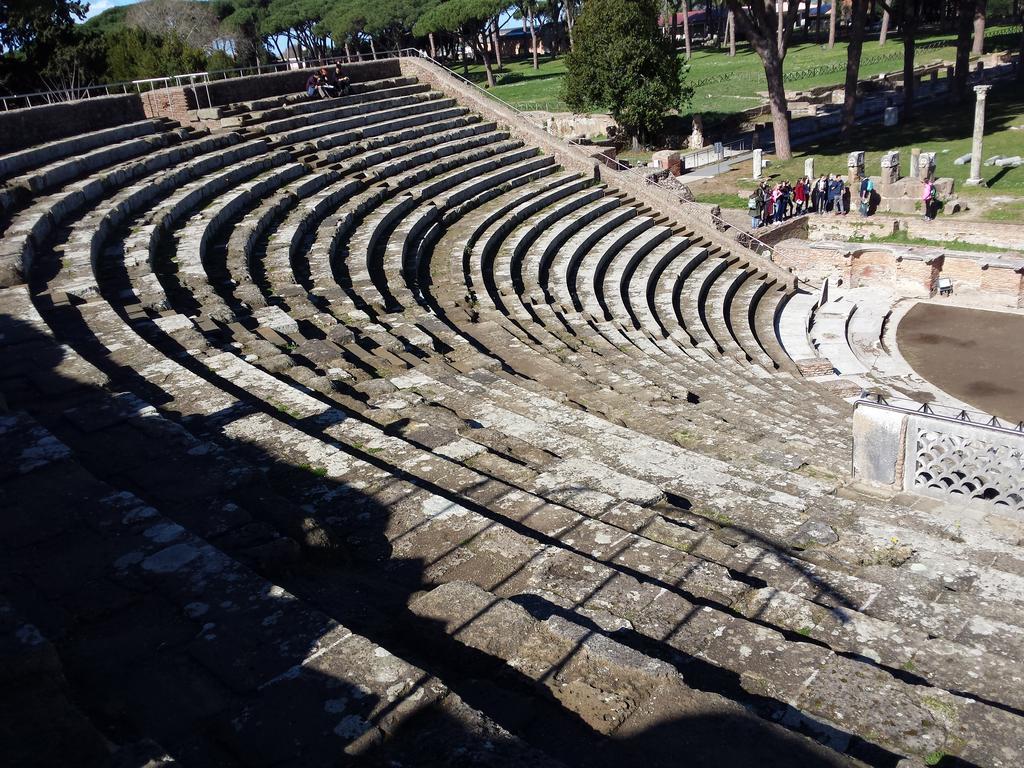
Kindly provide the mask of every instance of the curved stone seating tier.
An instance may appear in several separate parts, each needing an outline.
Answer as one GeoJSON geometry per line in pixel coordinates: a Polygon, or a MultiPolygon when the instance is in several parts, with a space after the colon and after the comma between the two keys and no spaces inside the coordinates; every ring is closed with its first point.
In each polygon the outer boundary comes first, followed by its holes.
{"type": "Polygon", "coordinates": [[[350,84],[350,95],[327,99],[308,99],[294,100],[289,97],[280,97],[258,102],[238,103],[224,110],[233,114],[221,120],[223,127],[249,127],[291,117],[306,115],[333,110],[344,106],[369,104],[386,99],[427,92],[429,87],[419,83],[413,78],[390,78],[381,80],[350,84]]]}
{"type": "MultiPolygon", "coordinates": [[[[645,215],[639,223],[642,232],[631,231],[622,235],[629,240],[616,238],[606,246],[600,245],[594,249],[594,257],[586,257],[573,278],[571,274],[565,279],[574,295],[576,308],[585,310],[596,316],[594,300],[603,312],[605,319],[617,318],[624,322],[628,319],[639,329],[638,320],[632,306],[629,290],[630,283],[642,262],[658,247],[674,235],[672,230],[659,224],[657,220],[645,215]]],[[[647,330],[654,332],[654,327],[648,325],[647,330]]]]}
{"type": "MultiPolygon", "coordinates": [[[[795,348],[778,346],[806,295],[772,283],[749,256],[731,254],[554,162],[432,92],[392,78],[331,103],[270,101],[225,112],[246,134],[185,141],[155,153],[151,171],[127,158],[123,175],[78,195],[71,179],[54,181],[54,194],[69,196],[51,225],[32,234],[33,257],[22,262],[32,287],[0,288],[0,383],[26,368],[4,357],[28,332],[10,333],[10,317],[29,326],[36,360],[41,342],[59,350],[60,370],[80,383],[53,405],[16,387],[14,407],[38,411],[41,425],[0,414],[5,458],[15,434],[21,455],[80,462],[100,482],[139,487],[149,511],[134,518],[115,505],[137,507],[126,493],[96,508],[119,522],[82,541],[130,574],[161,564],[147,579],[173,606],[173,620],[156,624],[226,689],[206,704],[186,754],[206,755],[208,735],[242,762],[337,762],[338,751],[416,766],[414,747],[481,765],[538,764],[572,755],[561,733],[607,751],[644,716],[663,723],[672,696],[701,711],[726,711],[832,763],[931,760],[938,752],[977,766],[1019,763],[1024,591],[1024,560],[1017,527],[978,517],[954,537],[948,530],[964,511],[935,503],[911,506],[863,495],[825,472],[848,459],[848,426],[841,402],[786,371],[795,348]],[[493,682],[486,697],[457,698],[484,669],[493,682]],[[291,721],[287,750],[271,735],[291,721]],[[191,577],[209,567],[200,595],[191,577]],[[430,660],[429,674],[405,657],[430,660]],[[601,697],[560,695],[597,689],[601,697]]],[[[160,718],[142,706],[119,717],[143,734],[160,718]]],[[[106,676],[99,694],[126,702],[119,676],[106,676]]],[[[186,739],[177,731],[151,731],[172,752],[186,739]]],[[[635,760],[638,744],[626,738],[621,757],[635,760]]]]}
{"type": "Polygon", "coordinates": [[[819,355],[829,360],[837,373],[844,375],[863,375],[868,370],[854,354],[847,339],[847,329],[857,306],[854,302],[847,300],[837,300],[833,299],[822,306],[818,306],[812,315],[810,334],[812,343],[819,355]]]}
{"type": "MultiPolygon", "coordinates": [[[[427,250],[433,248],[433,238],[440,236],[445,216],[457,221],[458,217],[499,195],[555,173],[558,169],[552,158],[529,155],[524,159],[509,165],[503,165],[491,172],[474,174],[467,180],[439,195],[420,203],[414,211],[392,230],[383,249],[379,290],[381,306],[408,308],[424,303],[425,299],[418,285],[425,275],[429,280],[429,266],[425,263],[427,250]]],[[[370,260],[370,270],[373,275],[375,262],[370,260]]]]}
{"type": "MultiPolygon", "coordinates": [[[[412,107],[436,100],[441,99],[440,95],[425,89],[419,92],[394,94],[387,91],[375,92],[381,97],[372,100],[362,99],[345,103],[346,99],[317,101],[315,105],[320,108],[316,111],[294,115],[261,123],[257,132],[268,136],[279,134],[292,135],[297,128],[319,130],[328,125],[344,124],[348,127],[356,127],[361,124],[360,119],[363,115],[380,112],[394,114],[396,109],[412,107]]],[[[303,136],[299,141],[309,137],[303,136]]]]}
{"type": "MultiPolygon", "coordinates": [[[[498,236],[508,228],[509,224],[507,221],[503,226],[499,226],[496,232],[498,236]]],[[[535,308],[534,311],[540,311],[540,308],[535,308]]],[[[530,333],[535,333],[535,330],[531,330],[530,333]]],[[[685,396],[685,391],[684,394],[685,396]]]]}
{"type": "MultiPolygon", "coordinates": [[[[739,287],[750,275],[745,264],[740,262],[723,271],[711,285],[698,304],[702,309],[700,316],[705,328],[713,339],[720,353],[746,360],[751,360],[733,336],[729,309],[732,298],[739,287]]],[[[760,367],[754,366],[751,371],[760,371],[760,367]]]]}
{"type": "MultiPolygon", "coordinates": [[[[469,162],[441,176],[406,190],[400,201],[386,203],[365,219],[363,225],[353,233],[348,245],[347,263],[354,290],[359,292],[375,311],[390,312],[401,311],[402,307],[388,288],[384,260],[388,236],[397,228],[399,220],[416,221],[413,213],[419,205],[425,203],[437,212],[485,188],[497,186],[517,177],[553,165],[551,158],[539,157],[535,148],[524,148],[513,144],[499,149],[492,157],[474,162],[469,162]],[[468,181],[471,187],[454,192],[468,181]]],[[[398,274],[402,271],[398,262],[398,274]]],[[[421,234],[418,229],[413,236],[421,234]]]]}
{"type": "MultiPolygon", "coordinates": [[[[406,96],[371,105],[356,114],[327,120],[331,113],[318,113],[319,121],[309,124],[309,119],[304,117],[295,119],[296,123],[305,127],[288,129],[284,126],[279,126],[272,123],[262,127],[262,133],[281,145],[311,142],[319,138],[363,127],[368,122],[367,115],[373,115],[377,122],[441,111],[455,107],[455,99],[445,99],[433,92],[428,96],[406,96]]],[[[329,140],[315,146],[321,149],[331,145],[329,140]]],[[[286,120],[281,122],[291,125],[293,120],[286,120]]]]}
{"type": "Polygon", "coordinates": [[[92,150],[61,159],[6,181],[0,191],[0,212],[9,217],[13,210],[24,205],[33,198],[60,187],[80,177],[143,155],[147,155],[173,142],[186,140],[192,136],[192,131],[182,128],[174,130],[167,130],[127,139],[123,141],[104,145],[92,150]]]}
{"type": "Polygon", "coordinates": [[[169,129],[173,124],[166,120],[157,119],[140,121],[78,135],[44,144],[35,146],[0,156],[0,181],[6,181],[31,169],[42,167],[70,157],[81,155],[95,149],[142,136],[153,134],[169,129]]]}
{"type": "MultiPolygon", "coordinates": [[[[359,287],[366,286],[366,249],[373,246],[370,233],[360,236],[359,228],[363,221],[384,204],[401,192],[401,208],[390,211],[390,220],[394,221],[415,206],[417,194],[429,194],[430,189],[461,183],[474,172],[491,170],[506,162],[515,162],[536,155],[536,149],[523,149],[521,142],[506,140],[504,133],[485,134],[472,144],[451,147],[451,153],[446,152],[430,160],[426,166],[414,167],[393,181],[380,184],[357,195],[343,206],[326,254],[317,253],[316,245],[309,253],[314,284],[325,287],[337,279],[353,300],[367,307],[358,294],[359,287]],[[348,260],[348,250],[358,250],[363,256],[348,260]],[[363,282],[357,286],[354,281],[361,278],[363,282]],[[349,269],[359,270],[354,275],[349,269]]],[[[376,222],[370,221],[367,228],[372,228],[376,222]]]]}
{"type": "Polygon", "coordinates": [[[314,111],[329,108],[333,102],[343,99],[365,99],[374,97],[374,91],[417,84],[418,80],[414,77],[394,76],[353,83],[349,86],[348,96],[326,99],[316,98],[310,99],[304,91],[280,94],[244,101],[233,102],[222,107],[222,113],[243,121],[269,119],[298,110],[314,111]]]}
{"type": "Polygon", "coordinates": [[[586,247],[626,221],[636,216],[636,210],[629,206],[623,206],[619,199],[613,197],[600,200],[555,223],[524,252],[518,264],[512,283],[522,298],[532,303],[550,302],[550,293],[547,288],[552,264],[562,249],[571,249],[575,254],[581,247],[586,247]]]}
{"type": "Polygon", "coordinates": [[[673,263],[659,273],[651,299],[651,307],[660,327],[667,337],[673,339],[682,346],[696,346],[699,339],[691,335],[698,332],[696,328],[686,329],[678,312],[679,302],[678,298],[685,283],[695,281],[701,285],[703,276],[718,266],[721,259],[710,254],[709,248],[700,248],[686,254],[685,258],[678,263],[673,263]]]}
{"type": "Polygon", "coordinates": [[[351,151],[361,151],[363,146],[372,146],[372,139],[386,135],[394,135],[403,130],[413,132],[426,126],[430,130],[444,130],[480,122],[480,117],[472,114],[462,107],[450,107],[431,111],[414,111],[397,118],[392,114],[387,113],[380,115],[383,119],[379,122],[366,124],[359,127],[335,133],[319,138],[310,147],[321,155],[325,164],[345,159],[351,151]],[[360,141],[360,144],[352,145],[354,141],[360,141]]]}
{"type": "MultiPolygon", "coordinates": [[[[233,373],[228,379],[241,386],[251,395],[258,394],[261,387],[270,390],[276,399],[272,402],[284,403],[289,412],[297,411],[300,403],[313,411],[309,413],[300,412],[295,417],[308,418],[318,413],[322,423],[339,426],[349,424],[349,420],[325,419],[324,407],[311,398],[299,395],[288,387],[264,374],[262,378],[254,373],[234,355],[221,355],[208,359],[216,372],[223,373],[222,366],[226,366],[233,373]]],[[[396,444],[392,450],[398,451],[394,456],[395,461],[404,457],[408,462],[408,446],[402,446],[400,441],[391,440],[396,444]]],[[[348,426],[355,429],[355,435],[360,438],[373,437],[356,424],[348,426]]],[[[158,319],[157,325],[172,333],[177,328],[172,324],[161,325],[158,319]]],[[[375,450],[388,452],[380,443],[382,436],[376,438],[375,450]]],[[[526,401],[530,398],[521,392],[522,399],[526,401]]],[[[417,380],[416,385],[422,385],[423,381],[417,380]]],[[[237,417],[231,423],[238,425],[237,417]]],[[[409,462],[417,465],[423,462],[409,462]]],[[[579,467],[574,467],[575,471],[579,472],[579,467]]],[[[251,438],[251,431],[247,433],[251,438]]]]}
{"type": "Polygon", "coordinates": [[[195,156],[221,149],[239,141],[239,136],[232,134],[199,138],[181,143],[130,162],[119,165],[98,176],[93,175],[67,185],[58,191],[40,199],[33,205],[16,215],[5,232],[0,247],[0,285],[21,282],[24,273],[29,272],[37,245],[45,242],[55,228],[70,216],[88,205],[93,204],[112,191],[195,156]]]}
{"type": "Polygon", "coordinates": [[[582,216],[595,216],[617,205],[618,200],[605,198],[603,187],[593,187],[558,200],[542,209],[547,199],[535,200],[529,205],[513,212],[479,244],[479,263],[473,265],[482,272],[481,284],[485,286],[496,308],[507,314],[514,311],[514,304],[504,302],[501,297],[515,295],[517,281],[521,286],[521,277],[518,268],[523,253],[550,226],[582,210],[582,216]]]}
{"type": "Polygon", "coordinates": [[[722,347],[709,323],[708,310],[709,292],[723,274],[733,271],[737,265],[738,258],[733,256],[707,258],[674,286],[671,302],[675,316],[696,346],[705,346],[708,350],[722,352],[722,347]]]}
{"type": "MultiPolygon", "coordinates": [[[[767,370],[775,370],[780,366],[767,352],[762,343],[758,332],[756,315],[759,299],[771,286],[775,280],[752,271],[745,271],[733,286],[726,305],[723,309],[730,333],[748,360],[759,364],[767,370]]],[[[770,324],[766,329],[774,336],[774,328],[770,324]]]]}
{"type": "Polygon", "coordinates": [[[791,359],[797,362],[817,359],[817,354],[810,341],[808,324],[810,316],[818,300],[812,293],[798,292],[789,296],[779,311],[777,324],[779,341],[791,359]]]}
{"type": "Polygon", "coordinates": [[[792,290],[781,284],[765,282],[754,296],[753,325],[756,336],[765,351],[780,370],[790,374],[799,375],[799,371],[789,354],[780,342],[779,322],[781,311],[792,290]]]}

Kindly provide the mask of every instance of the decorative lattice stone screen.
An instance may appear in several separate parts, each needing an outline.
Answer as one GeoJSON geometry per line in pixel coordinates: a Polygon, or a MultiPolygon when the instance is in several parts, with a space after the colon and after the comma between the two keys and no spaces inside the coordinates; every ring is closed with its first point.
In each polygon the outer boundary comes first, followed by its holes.
{"type": "Polygon", "coordinates": [[[950,501],[994,507],[1007,514],[1024,518],[1024,433],[1020,426],[1008,427],[986,415],[949,409],[949,413],[921,412],[918,404],[906,405],[883,401],[861,399],[855,405],[853,473],[855,477],[950,501]]]}
{"type": "Polygon", "coordinates": [[[982,501],[1006,507],[1024,516],[1024,440],[1012,445],[996,438],[990,441],[956,434],[940,429],[919,429],[914,442],[914,469],[910,484],[910,490],[930,491],[982,501]]]}

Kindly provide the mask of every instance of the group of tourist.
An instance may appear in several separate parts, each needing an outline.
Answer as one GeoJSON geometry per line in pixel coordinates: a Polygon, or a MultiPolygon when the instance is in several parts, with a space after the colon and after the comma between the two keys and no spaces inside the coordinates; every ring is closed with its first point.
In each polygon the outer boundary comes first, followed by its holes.
{"type": "MultiPolygon", "coordinates": [[[[752,229],[781,222],[806,213],[845,215],[849,213],[851,191],[841,175],[835,174],[823,174],[815,180],[805,176],[792,183],[787,179],[772,186],[769,182],[762,182],[748,198],[748,208],[750,212],[752,229]]],[[[874,183],[869,177],[861,181],[859,192],[859,212],[864,216],[871,215],[874,209],[874,183]]]]}
{"type": "Polygon", "coordinates": [[[349,88],[349,78],[344,76],[340,64],[336,63],[333,72],[329,72],[326,67],[322,67],[307,78],[306,85],[306,95],[310,98],[329,98],[348,94],[349,88]]]}

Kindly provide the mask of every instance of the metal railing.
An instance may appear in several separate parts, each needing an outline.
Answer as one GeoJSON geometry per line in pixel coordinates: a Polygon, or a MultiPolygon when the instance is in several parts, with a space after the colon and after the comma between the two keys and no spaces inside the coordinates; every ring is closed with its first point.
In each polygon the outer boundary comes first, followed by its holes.
{"type": "Polygon", "coordinates": [[[945,421],[998,430],[1009,433],[1018,434],[1024,433],[1024,420],[1012,426],[1003,423],[998,417],[984,412],[935,403],[921,402],[906,398],[885,396],[879,393],[863,390],[854,405],[861,403],[903,412],[924,415],[945,421]]]}

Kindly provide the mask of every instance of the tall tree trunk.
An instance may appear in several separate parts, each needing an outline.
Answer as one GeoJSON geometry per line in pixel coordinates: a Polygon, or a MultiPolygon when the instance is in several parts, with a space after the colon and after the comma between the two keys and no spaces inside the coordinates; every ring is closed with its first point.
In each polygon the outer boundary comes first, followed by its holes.
{"type": "Polygon", "coordinates": [[[436,44],[435,37],[433,32],[428,34],[430,56],[432,60],[437,58],[436,49],[436,44]]]}
{"type": "Polygon", "coordinates": [[[957,36],[955,70],[952,96],[955,102],[963,101],[968,95],[970,59],[970,53],[972,38],[975,0],[959,0],[959,9],[957,21],[957,36]]]}
{"type": "Polygon", "coordinates": [[[370,36],[369,41],[370,41],[370,45],[372,57],[375,61],[377,58],[377,54],[374,40],[372,36],[370,36]]]}
{"type": "Polygon", "coordinates": [[[785,22],[784,15],[782,8],[783,5],[782,0],[776,0],[775,8],[777,19],[777,42],[778,50],[782,53],[785,49],[784,37],[785,31],[785,22]]]}
{"type": "Polygon", "coordinates": [[[726,34],[728,42],[728,55],[733,58],[736,54],[736,45],[735,20],[733,12],[729,10],[726,23],[726,34]]]}
{"type": "Polygon", "coordinates": [[[977,56],[982,54],[984,50],[984,37],[986,22],[986,10],[987,0],[976,0],[974,15],[973,32],[973,41],[971,53],[977,56]]]}
{"type": "Polygon", "coordinates": [[[529,12],[529,26],[531,37],[532,63],[534,71],[539,69],[538,49],[538,45],[536,29],[536,20],[532,8],[529,12]]]}
{"type": "Polygon", "coordinates": [[[566,20],[569,38],[569,45],[571,50],[573,48],[574,40],[574,21],[575,23],[573,4],[573,0],[565,0],[566,20]]]}
{"type": "MultiPolygon", "coordinates": [[[[726,0],[728,8],[733,12],[735,25],[741,29],[760,58],[764,67],[769,96],[769,106],[771,111],[776,155],[780,160],[787,160],[792,158],[789,130],[789,114],[783,77],[784,48],[780,50],[775,26],[764,0],[726,0]]],[[[791,15],[786,24],[793,22],[791,15]]]]}
{"type": "Polygon", "coordinates": [[[487,88],[493,88],[495,84],[490,58],[488,53],[487,36],[487,32],[482,32],[479,37],[478,45],[475,50],[481,55],[485,70],[487,83],[487,88]]]}
{"type": "Polygon", "coordinates": [[[495,17],[491,29],[491,38],[495,55],[495,59],[499,72],[503,67],[500,46],[500,40],[498,32],[498,21],[495,17]]]}
{"type": "Polygon", "coordinates": [[[902,29],[903,51],[903,92],[904,98],[902,120],[904,124],[913,118],[915,93],[914,70],[915,39],[919,21],[919,12],[920,0],[904,0],[903,16],[901,25],[902,29]]]}
{"type": "Polygon", "coordinates": [[[691,57],[692,40],[689,22],[689,0],[683,0],[682,3],[685,60],[689,61],[691,57]]]}
{"type": "Polygon", "coordinates": [[[849,135],[855,123],[859,80],[859,70],[867,17],[867,0],[852,0],[850,37],[848,46],[844,101],[842,117],[841,132],[844,137],[849,135]]]}
{"type": "Polygon", "coordinates": [[[782,60],[773,52],[767,58],[762,57],[765,69],[773,127],[776,156],[781,160],[791,159],[792,155],[789,131],[789,113],[783,78],[782,60]]]}
{"type": "Polygon", "coordinates": [[[839,4],[839,0],[831,0],[829,16],[829,26],[828,49],[830,50],[834,49],[836,38],[837,14],[837,5],[839,4]]]}
{"type": "Polygon", "coordinates": [[[883,46],[887,43],[887,38],[890,22],[890,13],[888,9],[884,9],[883,13],[879,38],[879,45],[883,46]]]}

